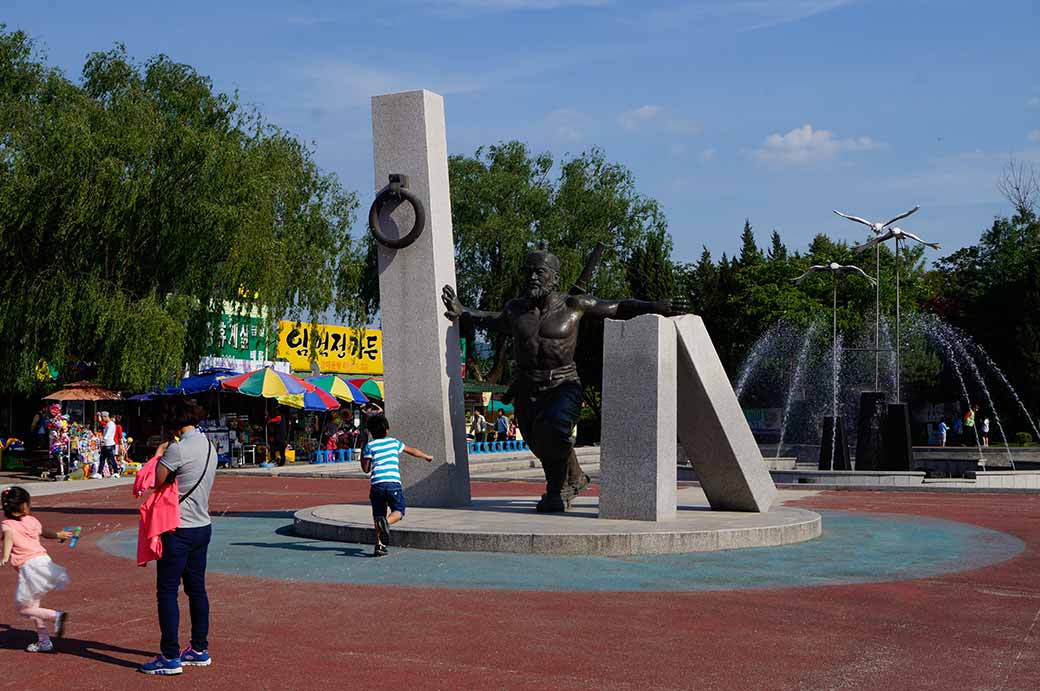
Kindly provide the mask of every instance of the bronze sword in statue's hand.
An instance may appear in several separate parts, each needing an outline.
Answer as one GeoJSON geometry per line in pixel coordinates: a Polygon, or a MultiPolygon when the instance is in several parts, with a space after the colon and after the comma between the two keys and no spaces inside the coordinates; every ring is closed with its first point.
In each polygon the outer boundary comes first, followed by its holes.
{"type": "Polygon", "coordinates": [[[569,295],[578,295],[585,294],[593,276],[598,267],[605,249],[605,245],[598,241],[587,259],[583,269],[578,278],[569,290],[569,295]]]}

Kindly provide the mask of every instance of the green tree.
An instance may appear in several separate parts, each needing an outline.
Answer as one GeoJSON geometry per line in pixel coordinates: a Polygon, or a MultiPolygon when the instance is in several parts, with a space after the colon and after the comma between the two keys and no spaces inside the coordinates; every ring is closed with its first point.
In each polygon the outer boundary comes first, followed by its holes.
{"type": "Polygon", "coordinates": [[[779,233],[774,229],[771,236],[771,246],[767,253],[767,259],[771,262],[785,262],[788,257],[788,251],[785,245],[783,244],[779,233]]]}
{"type": "MultiPolygon", "coordinates": [[[[456,155],[449,158],[453,228],[455,232],[457,289],[464,302],[482,309],[497,310],[523,290],[522,262],[537,240],[547,239],[550,249],[562,260],[561,289],[566,290],[577,277],[594,246],[601,241],[607,248],[589,291],[605,299],[629,296],[635,291],[660,291],[668,289],[667,276],[645,276],[641,267],[658,272],[659,267],[669,266],[671,245],[664,218],[656,202],[637,193],[633,175],[625,166],[607,161],[602,151],[597,148],[555,164],[551,154],[533,154],[523,143],[512,141],[478,149],[472,157],[456,155]]],[[[507,372],[506,336],[489,334],[493,356],[486,378],[494,383],[505,379],[507,372]]],[[[481,377],[480,363],[469,362],[470,367],[481,377]]]]}
{"type": "Polygon", "coordinates": [[[752,266],[761,263],[764,259],[762,252],[757,246],[750,220],[746,218],[741,237],[741,248],[738,263],[742,266],[752,266]]]}
{"type": "Polygon", "coordinates": [[[34,387],[33,371],[40,360],[59,366],[73,358],[96,362],[100,382],[119,389],[141,390],[173,379],[208,348],[214,316],[226,302],[266,308],[270,320],[320,314],[333,306],[343,316],[363,311],[356,296],[363,265],[348,232],[358,201],[331,176],[320,173],[307,147],[239,103],[236,96],[215,92],[209,79],[163,55],[138,64],[121,47],[89,56],[78,84],[46,65],[24,33],[0,31],[0,261],[4,267],[0,282],[0,389],[26,391],[34,387]]]}

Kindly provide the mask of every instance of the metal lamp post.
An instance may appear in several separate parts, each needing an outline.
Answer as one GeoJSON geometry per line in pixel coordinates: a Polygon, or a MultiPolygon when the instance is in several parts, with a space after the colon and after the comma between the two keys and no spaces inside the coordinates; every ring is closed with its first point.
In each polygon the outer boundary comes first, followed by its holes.
{"type": "MultiPolygon", "coordinates": [[[[857,266],[839,264],[832,262],[827,265],[812,265],[804,274],[792,280],[795,284],[800,284],[813,273],[824,272],[830,273],[832,277],[832,414],[832,428],[833,436],[837,438],[836,429],[838,422],[838,351],[837,328],[837,291],[839,274],[853,274],[861,276],[876,285],[877,281],[872,278],[857,266]]],[[[834,445],[832,442],[830,460],[830,470],[834,471],[834,445]]]]}

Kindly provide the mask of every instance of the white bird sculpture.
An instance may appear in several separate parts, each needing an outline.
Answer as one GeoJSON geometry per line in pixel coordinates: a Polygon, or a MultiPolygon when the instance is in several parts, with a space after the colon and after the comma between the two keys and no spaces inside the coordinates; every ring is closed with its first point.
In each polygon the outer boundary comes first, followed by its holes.
{"type": "Polygon", "coordinates": [[[921,244],[937,250],[941,249],[941,245],[937,243],[930,243],[913,234],[898,227],[892,227],[883,233],[878,235],[861,245],[854,246],[853,250],[858,253],[894,238],[898,244],[899,241],[913,240],[921,244]]]}
{"type": "Polygon", "coordinates": [[[860,268],[853,265],[841,265],[832,261],[829,265],[814,265],[808,268],[808,270],[800,276],[791,280],[796,284],[800,284],[813,273],[823,272],[839,274],[849,273],[854,274],[858,274],[867,279],[872,285],[876,283],[875,279],[871,277],[860,268]]]}
{"type": "Polygon", "coordinates": [[[885,228],[895,222],[911,215],[920,209],[919,205],[883,223],[874,223],[859,217],[846,214],[837,210],[833,210],[834,213],[849,220],[860,223],[869,227],[876,234],[881,234],[885,228]]]}

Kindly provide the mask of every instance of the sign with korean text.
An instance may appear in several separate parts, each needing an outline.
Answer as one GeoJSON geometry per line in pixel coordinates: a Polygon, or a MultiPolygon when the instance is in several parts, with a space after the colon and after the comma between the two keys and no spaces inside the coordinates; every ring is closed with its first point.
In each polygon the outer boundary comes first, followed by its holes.
{"type": "MultiPolygon", "coordinates": [[[[321,372],[370,375],[383,375],[382,342],[381,330],[369,329],[355,329],[350,327],[334,325],[317,325],[316,362],[321,372]]],[[[276,357],[287,360],[295,371],[311,371],[311,362],[309,354],[310,341],[312,337],[311,326],[288,321],[280,321],[276,357]]]]}
{"type": "Polygon", "coordinates": [[[265,313],[261,310],[254,309],[247,312],[241,311],[236,304],[225,303],[212,337],[208,355],[215,358],[232,359],[247,361],[268,361],[269,357],[265,313]]]}

